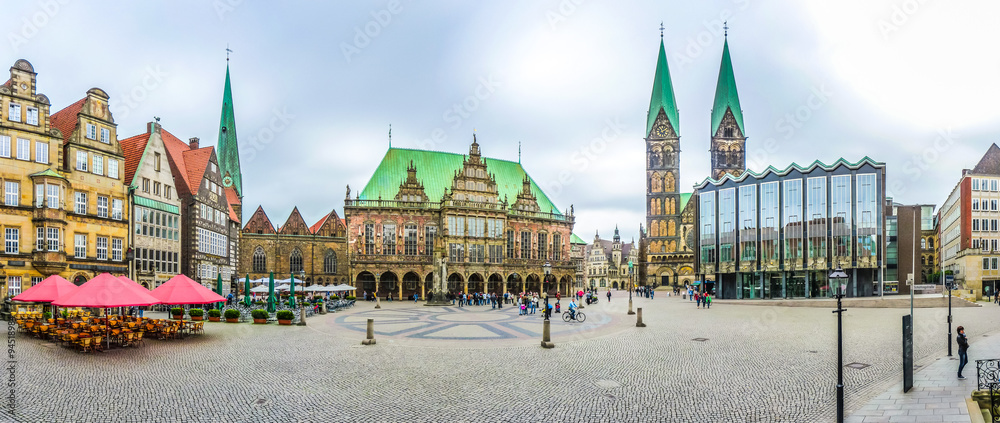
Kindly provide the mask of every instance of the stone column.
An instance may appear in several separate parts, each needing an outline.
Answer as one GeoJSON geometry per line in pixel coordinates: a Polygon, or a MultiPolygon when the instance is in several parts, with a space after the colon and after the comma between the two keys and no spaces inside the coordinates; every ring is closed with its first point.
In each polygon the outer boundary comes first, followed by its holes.
{"type": "Polygon", "coordinates": [[[434,253],[434,262],[436,266],[433,276],[431,291],[433,295],[433,300],[425,302],[425,306],[451,306],[450,302],[447,298],[447,265],[446,261],[442,259],[440,253],[434,253]]]}

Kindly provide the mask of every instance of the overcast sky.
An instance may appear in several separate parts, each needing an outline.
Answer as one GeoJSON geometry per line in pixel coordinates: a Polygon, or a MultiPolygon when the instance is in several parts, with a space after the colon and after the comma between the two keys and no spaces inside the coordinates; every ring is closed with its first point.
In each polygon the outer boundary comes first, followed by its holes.
{"type": "Polygon", "coordinates": [[[310,225],[333,208],[342,216],[345,185],[361,190],[385,153],[390,123],[394,146],[466,153],[475,128],[485,156],[516,161],[520,141],[523,166],[561,209],[576,206],[576,233],[590,241],[596,229],[608,237],[617,223],[625,240],[636,236],[644,215],[644,127],[663,20],[666,50],[680,112],[681,188],[686,191],[709,175],[709,121],[723,43],[722,20],[729,20],[729,42],[744,116],[750,169],[869,157],[887,163],[889,193],[902,203],[942,203],[964,168],[971,168],[995,139],[1000,125],[1000,55],[994,54],[999,3],[992,1],[939,2],[922,0],[763,1],[757,0],[599,2],[588,0],[538,1],[414,1],[266,2],[243,0],[135,2],[44,0],[6,3],[1,59],[9,64],[22,57],[34,64],[40,89],[58,111],[97,86],[110,93],[120,139],[142,132],[155,115],[178,138],[201,137],[203,147],[217,141],[227,44],[233,51],[230,62],[244,182],[246,218],[261,204],[277,226],[296,204],[310,225]]]}

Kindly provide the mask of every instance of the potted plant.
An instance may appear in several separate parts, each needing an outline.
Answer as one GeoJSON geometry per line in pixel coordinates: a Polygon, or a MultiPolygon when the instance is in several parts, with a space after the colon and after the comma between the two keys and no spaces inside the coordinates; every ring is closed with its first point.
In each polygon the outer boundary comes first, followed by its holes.
{"type": "Polygon", "coordinates": [[[224,314],[227,323],[238,323],[240,316],[240,312],[235,309],[227,309],[224,314]]]}
{"type": "Polygon", "coordinates": [[[291,323],[294,318],[294,313],[289,310],[279,310],[276,314],[276,316],[280,325],[291,325],[291,323]]]}
{"type": "Polygon", "coordinates": [[[337,295],[334,295],[330,296],[330,298],[331,301],[335,301],[339,300],[339,296],[337,295]]]}
{"type": "Polygon", "coordinates": [[[189,310],[189,315],[191,316],[191,320],[196,321],[202,321],[203,319],[204,314],[204,310],[199,308],[194,308],[189,310]]]}
{"type": "Polygon", "coordinates": [[[68,319],[69,317],[69,312],[66,310],[62,310],[61,313],[63,319],[68,319]]]}
{"type": "Polygon", "coordinates": [[[354,296],[346,296],[345,299],[349,301],[352,301],[356,299],[356,297],[354,296]]]}
{"type": "MultiPolygon", "coordinates": [[[[208,315],[209,313],[209,321],[214,322],[219,322],[221,317],[222,313],[220,310],[216,309],[210,309],[208,315]]],[[[237,314],[237,319],[238,317],[238,312],[237,314]]]]}
{"type": "Polygon", "coordinates": [[[256,309],[250,312],[255,324],[265,324],[269,316],[269,314],[266,310],[262,309],[256,309]]]}
{"type": "Polygon", "coordinates": [[[184,313],[184,309],[180,307],[176,307],[171,309],[171,314],[174,319],[178,320],[182,320],[183,318],[184,313]]]}

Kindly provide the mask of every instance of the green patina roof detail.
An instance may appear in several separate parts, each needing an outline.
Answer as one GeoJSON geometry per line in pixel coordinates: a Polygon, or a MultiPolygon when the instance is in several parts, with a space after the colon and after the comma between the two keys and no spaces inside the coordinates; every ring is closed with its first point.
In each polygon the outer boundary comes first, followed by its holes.
{"type": "MultiPolygon", "coordinates": [[[[466,156],[462,154],[422,150],[395,148],[390,148],[359,196],[364,200],[392,200],[398,192],[400,184],[407,178],[407,168],[411,159],[417,170],[416,178],[424,185],[425,192],[431,202],[440,202],[446,186],[450,189],[456,171],[461,169],[466,156]]],[[[504,160],[483,157],[487,167],[487,171],[495,176],[500,202],[506,197],[509,205],[513,204],[522,188],[522,182],[526,173],[520,163],[504,160]]],[[[552,202],[529,175],[532,192],[536,197],[541,212],[550,213],[563,214],[552,202]]]]}
{"type": "Polygon", "coordinates": [[[676,134],[680,134],[678,114],[671,80],[662,38],[661,41],[654,78],[653,87],[647,119],[647,125],[645,133],[648,136],[657,117],[661,108],[665,111],[666,115],[676,134]]]}
{"type": "Polygon", "coordinates": [[[165,203],[155,200],[135,195],[134,200],[135,205],[147,207],[158,210],[166,212],[175,214],[179,214],[179,207],[175,205],[165,203]]]}
{"type": "Polygon", "coordinates": [[[782,170],[779,170],[773,166],[769,166],[763,171],[758,173],[748,169],[738,177],[734,177],[730,174],[726,174],[720,179],[716,180],[711,178],[707,178],[702,182],[695,185],[695,188],[705,187],[709,184],[719,185],[728,180],[741,181],[751,176],[758,178],[762,178],[769,173],[774,173],[780,176],[783,176],[793,169],[797,170],[803,173],[808,173],[818,166],[826,171],[830,171],[842,165],[852,169],[858,168],[865,164],[869,164],[875,167],[885,167],[885,163],[876,161],[866,156],[856,162],[850,162],[843,158],[840,158],[831,164],[828,165],[818,160],[814,161],[810,165],[803,167],[794,162],[782,170]]]}
{"type": "Polygon", "coordinates": [[[678,210],[682,211],[684,210],[692,195],[692,193],[681,193],[680,196],[680,207],[678,210]]]}
{"type": "Polygon", "coordinates": [[[224,94],[219,131],[219,139],[217,145],[217,156],[220,172],[224,177],[228,173],[232,179],[232,185],[239,196],[243,197],[242,181],[239,158],[235,117],[232,96],[229,67],[227,63],[224,94]]]}
{"type": "Polygon", "coordinates": [[[585,241],[580,237],[574,233],[572,233],[571,236],[571,244],[587,244],[587,242],[585,241]]]}
{"type": "Polygon", "coordinates": [[[46,169],[36,173],[30,174],[29,177],[33,177],[46,176],[55,177],[64,179],[68,179],[54,170],[50,168],[46,169]]]}
{"type": "Polygon", "coordinates": [[[734,73],[728,45],[728,40],[726,40],[724,46],[712,113],[711,124],[711,135],[714,136],[717,132],[728,106],[732,113],[741,132],[745,132],[745,128],[743,122],[742,110],[740,106],[734,73]]]}

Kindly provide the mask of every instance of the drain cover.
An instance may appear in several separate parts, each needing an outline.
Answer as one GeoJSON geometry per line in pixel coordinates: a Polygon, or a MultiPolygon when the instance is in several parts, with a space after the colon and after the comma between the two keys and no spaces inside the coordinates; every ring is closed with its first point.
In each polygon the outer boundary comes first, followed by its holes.
{"type": "Polygon", "coordinates": [[[261,398],[256,400],[255,403],[259,405],[262,404],[264,404],[268,401],[265,399],[261,398]]]}
{"type": "Polygon", "coordinates": [[[708,338],[695,338],[691,340],[699,342],[704,342],[708,340],[708,338]]]}
{"type": "Polygon", "coordinates": [[[855,362],[848,364],[844,367],[849,367],[855,369],[863,369],[870,366],[870,364],[861,363],[855,362]]]}
{"type": "Polygon", "coordinates": [[[611,380],[607,380],[601,379],[603,380],[597,380],[594,382],[597,387],[605,389],[612,389],[621,387],[621,384],[615,381],[611,380]]]}

